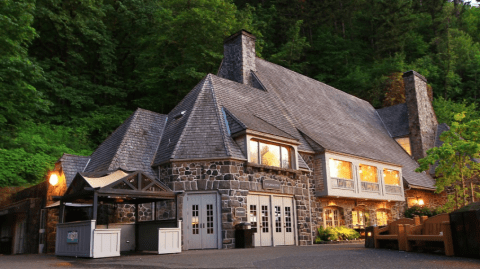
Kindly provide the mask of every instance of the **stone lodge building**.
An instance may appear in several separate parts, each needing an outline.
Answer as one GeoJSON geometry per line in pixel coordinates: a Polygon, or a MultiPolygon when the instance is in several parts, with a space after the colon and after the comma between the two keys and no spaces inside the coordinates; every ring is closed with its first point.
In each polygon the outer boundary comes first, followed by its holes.
{"type": "Polygon", "coordinates": [[[376,110],[367,102],[320,82],[256,57],[254,36],[246,31],[241,31],[224,40],[224,58],[217,75],[207,74],[167,116],[139,108],[102,143],[92,155],[88,157],[65,155],[57,162],[56,172],[65,176],[67,187],[75,176],[94,178],[121,171],[126,174],[140,171],[149,177],[155,179],[176,193],[176,202],[145,204],[136,217],[130,206],[105,207],[104,212],[108,222],[130,222],[137,218],[146,221],[153,219],[183,219],[183,249],[231,248],[235,246],[235,224],[250,222],[255,232],[255,246],[292,245],[308,245],[313,243],[317,227],[342,225],[359,229],[371,225],[382,225],[401,217],[406,207],[416,204],[435,206],[443,203],[445,198],[434,193],[434,180],[430,174],[413,172],[418,166],[416,160],[425,156],[426,150],[440,143],[439,136],[449,126],[439,125],[428,97],[426,79],[414,71],[404,73],[407,103],[376,110]]]}

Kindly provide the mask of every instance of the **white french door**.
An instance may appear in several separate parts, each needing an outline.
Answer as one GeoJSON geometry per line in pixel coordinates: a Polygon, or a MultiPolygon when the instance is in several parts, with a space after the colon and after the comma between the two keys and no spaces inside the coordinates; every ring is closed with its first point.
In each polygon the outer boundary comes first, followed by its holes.
{"type": "Polygon", "coordinates": [[[252,224],[252,229],[256,232],[255,241],[255,246],[266,246],[279,245],[294,245],[294,234],[293,201],[291,197],[270,196],[258,195],[249,195],[247,198],[247,202],[249,222],[252,224]]]}
{"type": "Polygon", "coordinates": [[[217,238],[218,234],[217,227],[217,217],[216,194],[199,194],[197,195],[188,195],[187,202],[187,224],[188,236],[187,243],[189,249],[198,249],[217,248],[217,238]]]}

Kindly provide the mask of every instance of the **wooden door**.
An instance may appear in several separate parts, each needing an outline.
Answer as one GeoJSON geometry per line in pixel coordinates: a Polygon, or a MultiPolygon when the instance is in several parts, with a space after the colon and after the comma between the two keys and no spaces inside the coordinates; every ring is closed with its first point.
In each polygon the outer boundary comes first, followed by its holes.
{"type": "Polygon", "coordinates": [[[188,221],[187,225],[188,235],[187,244],[189,249],[194,249],[217,248],[217,241],[218,237],[217,224],[218,220],[217,217],[216,194],[200,194],[196,195],[188,195],[187,216],[188,221]]]}

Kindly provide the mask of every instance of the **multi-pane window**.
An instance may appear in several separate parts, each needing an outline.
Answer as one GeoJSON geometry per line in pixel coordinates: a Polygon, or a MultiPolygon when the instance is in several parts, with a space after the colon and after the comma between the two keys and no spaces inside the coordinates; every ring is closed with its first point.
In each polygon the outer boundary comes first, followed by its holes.
{"type": "Polygon", "coordinates": [[[330,159],[329,162],[330,172],[330,176],[335,178],[352,179],[353,179],[352,168],[352,163],[350,162],[332,159],[330,159]]]}
{"type": "Polygon", "coordinates": [[[365,224],[365,212],[362,210],[356,210],[352,211],[352,222],[353,226],[364,226],[365,224]]]}
{"type": "Polygon", "coordinates": [[[387,225],[388,215],[387,217],[387,212],[383,211],[378,211],[376,212],[377,216],[377,224],[378,226],[382,226],[387,225]]]}
{"type": "Polygon", "coordinates": [[[285,207],[285,226],[286,232],[292,232],[292,223],[291,212],[291,208],[289,207],[285,207]]]}
{"type": "Polygon", "coordinates": [[[399,171],[388,169],[384,169],[383,171],[384,177],[384,181],[386,185],[391,185],[400,186],[400,182],[399,171]]]}
{"type": "Polygon", "coordinates": [[[192,205],[192,230],[193,234],[199,234],[199,205],[192,205]]]}
{"type": "Polygon", "coordinates": [[[250,205],[250,221],[252,229],[255,232],[257,232],[257,206],[255,205],[250,205]]]}
{"type": "Polygon", "coordinates": [[[264,233],[268,233],[269,231],[269,220],[268,216],[269,212],[268,207],[267,205],[262,205],[261,208],[262,217],[261,221],[262,227],[261,225],[263,234],[264,233]]]}
{"type": "Polygon", "coordinates": [[[282,230],[282,223],[281,218],[282,220],[281,211],[281,207],[279,206],[275,206],[275,231],[277,232],[281,232],[282,230]]]}
{"type": "Polygon", "coordinates": [[[339,211],[336,209],[335,209],[328,208],[324,210],[325,227],[338,227],[339,225],[339,211]]]}
{"type": "Polygon", "coordinates": [[[372,166],[360,164],[359,166],[360,180],[365,182],[378,183],[378,179],[377,168],[374,166],[372,166]]]}
{"type": "Polygon", "coordinates": [[[410,155],[411,155],[411,150],[410,141],[409,137],[405,137],[403,138],[397,138],[395,139],[398,144],[410,155]]]}
{"type": "Polygon", "coordinates": [[[213,204],[207,204],[207,234],[212,234],[214,233],[214,229],[213,212],[213,204]]]}
{"type": "Polygon", "coordinates": [[[268,166],[272,166],[284,168],[291,168],[291,157],[290,150],[288,147],[272,144],[257,141],[253,140],[250,140],[249,150],[250,162],[268,166]]]}

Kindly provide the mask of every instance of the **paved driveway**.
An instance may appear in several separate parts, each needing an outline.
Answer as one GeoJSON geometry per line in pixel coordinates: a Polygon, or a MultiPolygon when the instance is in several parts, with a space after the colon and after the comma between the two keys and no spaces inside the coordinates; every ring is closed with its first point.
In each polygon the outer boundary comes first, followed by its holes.
{"type": "Polygon", "coordinates": [[[423,268],[480,268],[480,259],[470,259],[444,256],[439,254],[419,253],[410,253],[381,249],[365,249],[363,244],[345,244],[341,245],[319,245],[300,247],[267,247],[250,249],[210,250],[186,251],[180,254],[161,255],[147,254],[124,255],[116,258],[90,259],[59,257],[51,255],[20,255],[14,256],[8,255],[0,256],[0,268],[24,269],[45,268],[370,268],[412,268],[416,269],[423,268]]]}

